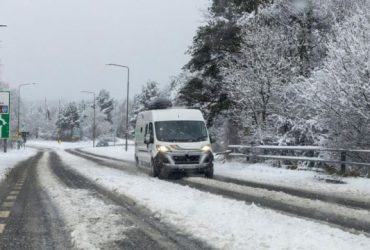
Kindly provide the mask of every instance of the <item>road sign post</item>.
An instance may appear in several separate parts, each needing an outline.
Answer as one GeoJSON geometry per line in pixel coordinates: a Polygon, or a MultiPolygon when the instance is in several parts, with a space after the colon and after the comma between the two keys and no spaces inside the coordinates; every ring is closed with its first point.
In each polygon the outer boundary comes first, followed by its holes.
{"type": "Polygon", "coordinates": [[[10,131],[10,92],[8,91],[0,91],[0,139],[4,140],[4,150],[5,154],[7,150],[7,139],[9,139],[10,131]]]}

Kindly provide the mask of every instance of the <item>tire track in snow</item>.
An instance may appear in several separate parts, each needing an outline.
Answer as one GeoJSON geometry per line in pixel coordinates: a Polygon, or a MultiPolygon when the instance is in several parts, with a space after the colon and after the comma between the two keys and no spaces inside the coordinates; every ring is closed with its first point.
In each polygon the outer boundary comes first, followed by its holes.
{"type": "Polygon", "coordinates": [[[346,198],[341,197],[322,193],[312,192],[300,189],[297,189],[269,184],[242,180],[219,175],[214,175],[214,179],[219,181],[229,183],[256,188],[266,189],[272,191],[283,192],[292,195],[315,200],[319,200],[331,203],[339,204],[353,208],[364,209],[370,210],[370,203],[368,202],[346,198]]]}

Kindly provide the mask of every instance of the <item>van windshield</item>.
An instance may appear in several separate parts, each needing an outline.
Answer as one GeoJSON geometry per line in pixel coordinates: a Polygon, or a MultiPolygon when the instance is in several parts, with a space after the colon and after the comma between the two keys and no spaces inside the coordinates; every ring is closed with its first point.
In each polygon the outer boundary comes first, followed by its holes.
{"type": "Polygon", "coordinates": [[[206,127],[203,121],[162,121],[158,122],[155,122],[155,130],[158,141],[173,142],[194,142],[205,141],[208,139],[208,135],[206,127]]]}

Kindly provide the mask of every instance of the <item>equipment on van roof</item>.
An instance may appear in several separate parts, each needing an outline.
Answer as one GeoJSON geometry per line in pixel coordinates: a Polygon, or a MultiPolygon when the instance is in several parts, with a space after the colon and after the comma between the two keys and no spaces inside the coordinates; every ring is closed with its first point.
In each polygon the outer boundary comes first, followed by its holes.
{"type": "Polygon", "coordinates": [[[163,109],[171,108],[172,107],[172,103],[169,99],[163,98],[159,97],[161,98],[157,98],[150,103],[148,107],[148,110],[163,109]]]}

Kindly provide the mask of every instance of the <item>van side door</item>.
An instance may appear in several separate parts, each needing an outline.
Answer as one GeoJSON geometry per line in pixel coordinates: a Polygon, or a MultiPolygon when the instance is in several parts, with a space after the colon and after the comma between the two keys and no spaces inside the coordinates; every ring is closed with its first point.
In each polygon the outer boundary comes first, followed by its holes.
{"type": "Polygon", "coordinates": [[[151,156],[153,146],[154,138],[153,124],[150,122],[145,125],[145,131],[143,141],[144,139],[144,143],[143,147],[140,147],[140,155],[143,162],[141,165],[142,165],[149,168],[150,167],[150,163],[152,156],[152,154],[151,156]]]}

